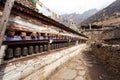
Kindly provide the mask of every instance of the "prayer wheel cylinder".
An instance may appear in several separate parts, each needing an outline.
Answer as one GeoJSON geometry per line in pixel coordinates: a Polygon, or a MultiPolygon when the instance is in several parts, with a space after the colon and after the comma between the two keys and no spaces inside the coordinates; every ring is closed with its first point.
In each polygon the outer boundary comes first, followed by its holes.
{"type": "Polygon", "coordinates": [[[28,54],[30,55],[34,53],[34,49],[33,46],[29,46],[29,52],[28,50],[29,53],[28,54]]]}
{"type": "Polygon", "coordinates": [[[12,48],[8,48],[6,51],[5,55],[5,59],[8,59],[6,60],[11,59],[13,58],[13,49],[12,48]]]}
{"type": "Polygon", "coordinates": [[[27,56],[28,54],[28,48],[27,47],[23,47],[22,54],[22,56],[27,56]]]}
{"type": "Polygon", "coordinates": [[[21,56],[21,48],[20,47],[16,47],[14,51],[14,57],[18,58],[19,57],[21,56]]]}

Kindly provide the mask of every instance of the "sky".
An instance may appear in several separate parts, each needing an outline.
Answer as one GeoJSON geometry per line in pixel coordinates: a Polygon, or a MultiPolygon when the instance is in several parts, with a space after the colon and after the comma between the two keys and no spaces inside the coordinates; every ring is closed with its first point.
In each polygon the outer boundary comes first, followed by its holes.
{"type": "Polygon", "coordinates": [[[68,14],[73,13],[81,14],[86,11],[90,9],[94,9],[95,8],[98,10],[100,10],[104,8],[110,4],[114,1],[116,0],[40,0],[44,5],[56,13],[60,15],[64,14],[68,14]]]}

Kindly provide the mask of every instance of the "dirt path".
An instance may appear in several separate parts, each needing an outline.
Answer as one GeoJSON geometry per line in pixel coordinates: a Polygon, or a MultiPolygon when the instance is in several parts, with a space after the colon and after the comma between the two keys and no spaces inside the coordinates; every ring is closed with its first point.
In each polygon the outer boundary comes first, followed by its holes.
{"type": "Polygon", "coordinates": [[[92,54],[86,51],[83,51],[85,52],[79,54],[79,55],[75,57],[68,63],[67,63],[63,66],[47,80],[115,80],[110,76],[109,76],[105,69],[103,67],[92,54]]]}

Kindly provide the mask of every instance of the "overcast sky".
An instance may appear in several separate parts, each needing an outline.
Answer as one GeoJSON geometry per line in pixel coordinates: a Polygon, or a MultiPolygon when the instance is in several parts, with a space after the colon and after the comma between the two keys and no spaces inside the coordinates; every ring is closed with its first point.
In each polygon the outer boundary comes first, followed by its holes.
{"type": "Polygon", "coordinates": [[[44,5],[53,11],[60,15],[63,14],[76,13],[80,13],[80,14],[87,10],[95,8],[99,10],[107,6],[113,2],[114,1],[116,0],[40,0],[44,5]]]}

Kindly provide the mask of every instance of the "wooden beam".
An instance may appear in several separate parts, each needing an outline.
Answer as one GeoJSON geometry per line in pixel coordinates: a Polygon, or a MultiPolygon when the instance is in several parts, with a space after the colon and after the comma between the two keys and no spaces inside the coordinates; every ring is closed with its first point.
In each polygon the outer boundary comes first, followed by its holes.
{"type": "Polygon", "coordinates": [[[14,3],[15,0],[7,0],[5,4],[5,6],[3,12],[3,13],[0,24],[0,48],[1,48],[3,40],[3,37],[5,33],[6,29],[6,28],[8,21],[11,11],[12,7],[13,7],[14,3]]]}

